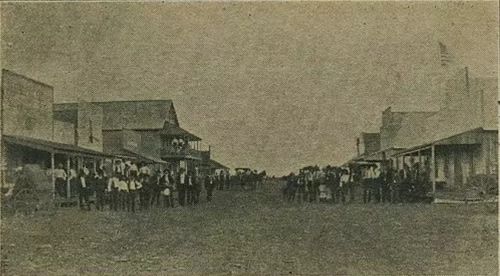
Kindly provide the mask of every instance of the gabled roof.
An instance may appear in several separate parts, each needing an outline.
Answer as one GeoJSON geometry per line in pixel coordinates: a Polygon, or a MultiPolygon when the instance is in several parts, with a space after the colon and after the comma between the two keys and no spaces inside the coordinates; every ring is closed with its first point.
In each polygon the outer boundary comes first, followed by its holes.
{"type": "Polygon", "coordinates": [[[172,124],[168,122],[165,122],[163,129],[160,131],[160,135],[175,137],[187,137],[192,141],[201,141],[202,139],[197,136],[178,126],[172,124]]]}
{"type": "Polygon", "coordinates": [[[92,102],[95,104],[103,108],[103,130],[119,130],[123,128],[137,130],[143,130],[162,129],[166,121],[174,125],[179,126],[178,120],[172,100],[141,100],[137,101],[120,101],[98,102],[92,102]]]}

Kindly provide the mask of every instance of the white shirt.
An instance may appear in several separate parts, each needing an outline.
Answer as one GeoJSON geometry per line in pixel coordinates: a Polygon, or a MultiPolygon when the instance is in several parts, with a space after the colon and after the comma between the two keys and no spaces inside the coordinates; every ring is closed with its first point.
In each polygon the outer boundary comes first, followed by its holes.
{"type": "Polygon", "coordinates": [[[129,190],[136,190],[141,188],[142,186],[142,184],[138,181],[133,180],[129,182],[129,190]]]}
{"type": "Polygon", "coordinates": [[[144,166],[140,168],[140,173],[142,174],[149,175],[151,174],[151,170],[148,168],[150,167],[144,166]]]}
{"type": "Polygon", "coordinates": [[[345,174],[341,176],[340,181],[340,187],[344,186],[343,185],[348,183],[349,181],[349,175],[347,174],[345,174]]]}
{"type": "Polygon", "coordinates": [[[111,177],[110,179],[109,177],[108,184],[108,191],[111,191],[113,187],[117,187],[117,184],[119,180],[115,177],[111,177]]]}
{"type": "Polygon", "coordinates": [[[185,178],[186,174],[184,173],[183,172],[180,176],[180,184],[185,184],[185,178]]]}
{"type": "Polygon", "coordinates": [[[86,188],[86,182],[84,177],[82,177],[84,176],[80,177],[81,185],[83,188],[86,188]]]}
{"type": "Polygon", "coordinates": [[[367,170],[365,176],[365,178],[371,179],[375,178],[375,174],[373,170],[373,168],[372,170],[371,168],[367,170]]]}
{"type": "Polygon", "coordinates": [[[64,169],[56,169],[53,171],[55,178],[61,178],[65,180],[67,176],[66,171],[65,173],[64,169]]]}
{"type": "Polygon", "coordinates": [[[118,190],[121,191],[128,191],[128,186],[127,182],[123,181],[119,181],[117,187],[118,185],[118,190]]]}
{"type": "Polygon", "coordinates": [[[70,179],[77,178],[77,174],[75,169],[71,169],[70,172],[70,179]]]}

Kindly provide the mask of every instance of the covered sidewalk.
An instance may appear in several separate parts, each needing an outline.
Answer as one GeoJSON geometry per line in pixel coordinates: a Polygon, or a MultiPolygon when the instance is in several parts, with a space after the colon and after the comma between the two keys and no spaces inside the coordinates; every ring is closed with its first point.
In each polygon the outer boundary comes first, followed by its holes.
{"type": "Polygon", "coordinates": [[[470,177],[478,173],[484,174],[488,174],[492,173],[492,161],[491,148],[496,145],[496,130],[486,130],[482,128],[477,128],[434,141],[423,144],[399,151],[393,155],[394,165],[395,169],[399,171],[405,166],[418,166],[419,170],[428,172],[428,177],[432,187],[431,193],[435,196],[437,192],[449,189],[463,189],[470,177]]]}
{"type": "Polygon", "coordinates": [[[5,152],[1,153],[6,155],[6,160],[12,160],[8,167],[7,171],[13,171],[15,167],[22,166],[29,164],[37,164],[43,170],[48,170],[50,174],[53,191],[53,199],[55,199],[57,194],[55,180],[54,170],[56,167],[56,163],[64,164],[68,176],[67,179],[65,195],[67,199],[75,195],[71,187],[70,179],[71,171],[76,172],[86,164],[90,164],[94,167],[88,169],[95,169],[100,166],[105,164],[105,160],[113,158],[113,155],[107,154],[97,151],[76,146],[77,145],[66,144],[49,141],[33,138],[17,136],[5,135],[1,137],[5,143],[5,152]]]}

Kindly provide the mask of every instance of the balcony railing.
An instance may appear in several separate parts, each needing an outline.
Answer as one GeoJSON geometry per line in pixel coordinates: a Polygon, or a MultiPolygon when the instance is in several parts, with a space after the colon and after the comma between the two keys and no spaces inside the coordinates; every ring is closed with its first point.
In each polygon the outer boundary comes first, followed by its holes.
{"type": "Polygon", "coordinates": [[[188,159],[195,159],[199,160],[203,159],[204,154],[207,154],[203,151],[199,151],[188,147],[183,148],[179,148],[169,147],[167,148],[163,148],[161,152],[162,158],[181,159],[187,158],[188,159]]]}

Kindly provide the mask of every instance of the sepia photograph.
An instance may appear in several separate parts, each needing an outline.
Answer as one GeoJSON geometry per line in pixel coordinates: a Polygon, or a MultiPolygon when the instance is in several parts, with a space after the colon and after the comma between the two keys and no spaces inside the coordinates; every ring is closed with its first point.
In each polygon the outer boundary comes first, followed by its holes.
{"type": "Polygon", "coordinates": [[[0,275],[499,275],[498,189],[499,1],[189,1],[0,1],[0,185],[0,275]]]}

